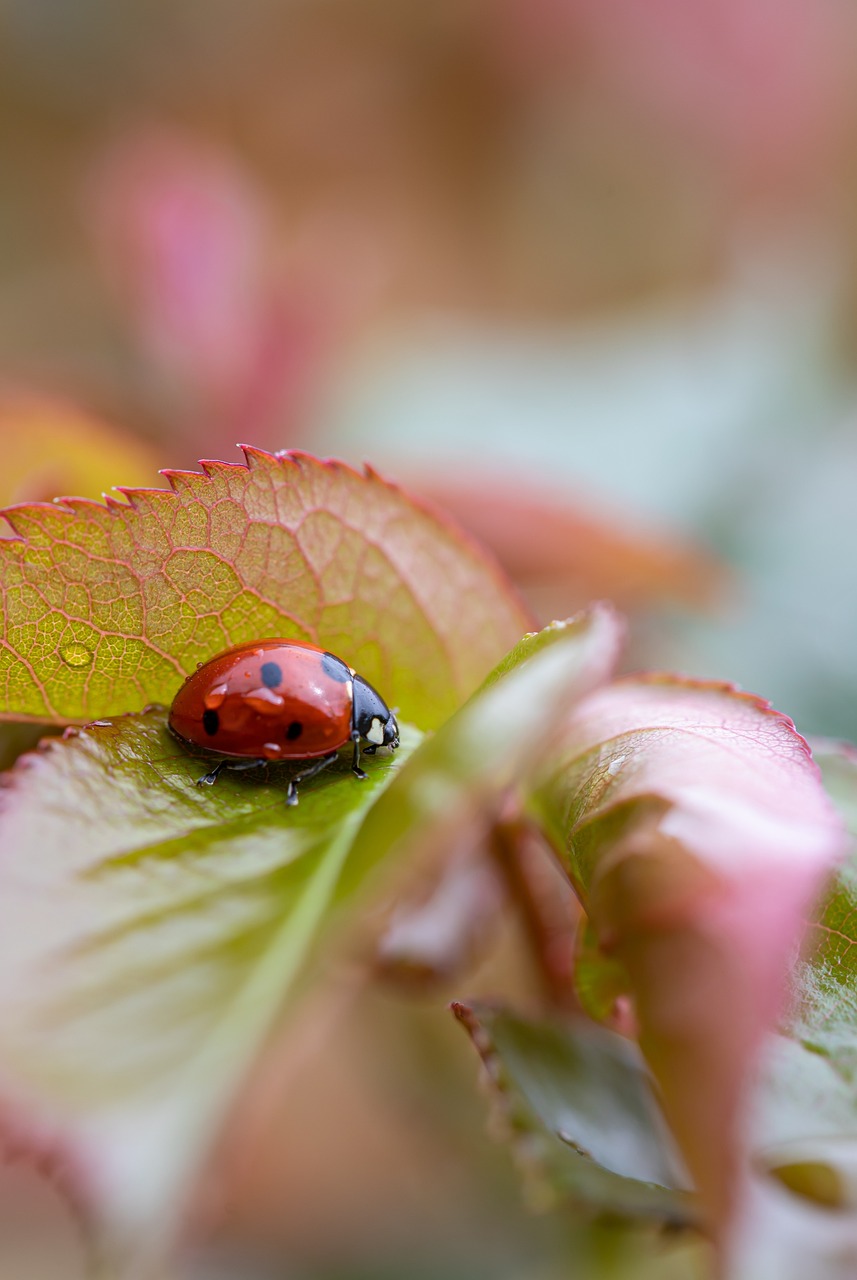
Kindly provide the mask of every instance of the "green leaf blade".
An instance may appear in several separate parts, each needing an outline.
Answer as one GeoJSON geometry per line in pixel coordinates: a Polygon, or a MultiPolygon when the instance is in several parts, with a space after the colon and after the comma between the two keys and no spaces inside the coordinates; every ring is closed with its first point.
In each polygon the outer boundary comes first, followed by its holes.
{"type": "Polygon", "coordinates": [[[821,740],[811,743],[827,790],[846,822],[852,841],[848,858],[836,874],[809,920],[803,955],[792,974],[792,1003],[780,1034],[772,1037],[765,1056],[761,1078],[754,1097],[753,1140],[760,1166],[781,1180],[795,1196],[853,1212],[857,1197],[857,926],[857,752],[850,744],[821,740]]]}
{"type": "Polygon", "coordinates": [[[566,621],[551,624],[538,633],[527,634],[488,677],[478,692],[434,735],[425,742],[367,824],[357,844],[405,841],[444,848],[453,829],[470,832],[475,844],[494,821],[503,795],[510,789],[524,792],[548,755],[569,710],[579,698],[609,677],[618,655],[624,629],[618,615],[607,605],[595,605],[566,621]]]}
{"type": "MultiPolygon", "coordinates": [[[[202,790],[194,784],[206,766],[183,751],[166,731],[162,710],[78,730],[17,763],[0,792],[0,1068],[5,1090],[33,1115],[58,1126],[96,1172],[123,1167],[134,1182],[135,1145],[155,1115],[169,1115],[170,1138],[151,1158],[157,1175],[138,1212],[164,1213],[212,1135],[232,1092],[306,965],[307,956],[342,901],[363,887],[379,860],[363,859],[360,875],[344,875],[359,825],[420,737],[405,725],[400,750],[367,760],[368,779],[357,782],[345,758],[303,788],[297,809],[285,805],[286,769],[277,765],[265,776],[239,775],[202,790]]],[[[98,1174],[108,1216],[129,1188],[98,1174]]]]}
{"type": "Polygon", "coordinates": [[[635,1045],[582,1019],[564,1022],[538,1022],[501,1009],[456,1004],[452,1008],[485,1063],[492,1092],[522,1153],[557,1195],[588,1207],[596,1214],[657,1220],[683,1226],[696,1221],[697,1213],[671,1141],[658,1112],[645,1068],[635,1045]]]}

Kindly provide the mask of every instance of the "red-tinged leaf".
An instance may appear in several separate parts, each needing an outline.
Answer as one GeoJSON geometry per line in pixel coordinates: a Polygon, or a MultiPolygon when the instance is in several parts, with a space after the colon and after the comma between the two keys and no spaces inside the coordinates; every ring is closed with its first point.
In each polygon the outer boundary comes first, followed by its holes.
{"type": "Polygon", "coordinates": [[[489,859],[468,849],[449,860],[434,882],[418,901],[411,899],[396,905],[377,945],[375,969],[378,974],[403,986],[425,990],[457,978],[474,962],[493,937],[505,903],[504,889],[497,869],[489,859]]]}
{"type": "Polygon", "coordinates": [[[310,639],[347,658],[409,720],[429,729],[446,719],[527,626],[525,611],[491,560],[463,534],[369,470],[364,476],[341,464],[298,454],[274,455],[246,447],[247,465],[207,462],[204,472],[166,472],[172,490],[124,490],[129,504],[108,499],[108,506],[70,498],[57,505],[23,505],[7,512],[18,538],[0,544],[2,599],[0,643],[0,716],[62,723],[138,709],[151,702],[169,703],[184,676],[219,650],[239,642],[277,635],[310,639]]]}
{"type": "Polygon", "coordinates": [[[679,1141],[715,1228],[725,1228],[739,1196],[744,1153],[743,1124],[749,1077],[764,1035],[782,1008],[787,974],[809,905],[844,847],[844,830],[825,795],[807,747],[789,720],[760,700],[722,685],[661,676],[621,680],[589,696],[575,710],[562,763],[541,795],[540,806],[606,955],[624,965],[640,1031],[640,1043],[661,1088],[666,1115],[679,1141]]]}

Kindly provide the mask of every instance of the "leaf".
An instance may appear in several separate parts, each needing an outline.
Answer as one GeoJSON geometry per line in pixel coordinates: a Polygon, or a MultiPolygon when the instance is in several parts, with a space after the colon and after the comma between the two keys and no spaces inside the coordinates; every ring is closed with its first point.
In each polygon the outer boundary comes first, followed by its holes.
{"type": "Polygon", "coordinates": [[[458,977],[472,965],[493,939],[505,905],[505,898],[498,868],[487,858],[467,849],[446,860],[445,865],[431,868],[434,883],[415,900],[410,894],[406,901],[397,903],[377,943],[375,970],[377,975],[422,993],[458,977]]]}
{"type": "Polygon", "coordinates": [[[563,709],[612,670],[624,628],[609,605],[599,604],[564,622],[553,622],[539,632],[526,634],[492,671],[469,703],[420,749],[374,819],[368,822],[357,844],[373,849],[380,843],[401,841],[408,846],[404,859],[410,865],[424,851],[430,891],[422,894],[420,903],[399,903],[378,946],[378,968],[388,978],[425,986],[449,979],[466,966],[487,940],[499,914],[504,895],[500,865],[490,845],[507,793],[524,787],[550,745],[563,718],[563,709]]]}
{"type": "Polygon", "coordinates": [[[554,622],[538,633],[528,634],[487,678],[479,692],[433,736],[426,740],[365,824],[356,845],[370,849],[401,842],[408,850],[399,856],[414,858],[420,850],[475,848],[490,835],[508,792],[524,791],[548,755],[571,707],[582,695],[608,677],[617,658],[624,627],[609,605],[594,605],[566,622],[554,622]]]}
{"type": "Polygon", "coordinates": [[[205,473],[166,472],[173,490],[124,490],[129,505],[108,498],[108,506],[69,498],[58,505],[22,505],[6,513],[20,539],[0,543],[2,606],[0,641],[0,716],[61,722],[113,715],[171,699],[184,676],[221,649],[243,641],[276,636],[307,638],[347,658],[409,721],[430,729],[446,719],[526,627],[526,614],[491,561],[462,534],[372,472],[362,475],[343,465],[298,454],[273,455],[247,447],[245,464],[204,463],[205,473]]]}
{"type": "Polygon", "coordinates": [[[636,1028],[622,1026],[627,1019],[626,1007],[628,1003],[627,994],[629,987],[628,975],[620,961],[613,955],[605,955],[599,946],[597,934],[589,918],[584,917],[579,926],[576,937],[576,952],[574,962],[574,984],[581,1007],[590,1017],[625,1033],[636,1034],[636,1028]]]}
{"type": "Polygon", "coordinates": [[[640,1044],[661,1089],[666,1116],[679,1142],[712,1224],[723,1233],[740,1195],[748,1082],[765,1034],[782,1009],[786,974],[809,906],[844,845],[843,829],[825,796],[807,748],[789,720],[758,699],[725,685],[656,676],[624,679],[593,693],[579,705],[570,721],[566,746],[539,798],[538,807],[594,927],[602,953],[625,966],[640,1033],[640,1044]]]}
{"type": "MultiPolygon", "coordinates": [[[[826,744],[816,748],[815,756],[822,769],[825,785],[846,819],[852,838],[850,856],[842,866],[812,921],[807,934],[808,955],[798,968],[794,982],[794,1003],[788,1025],[789,1033],[814,1055],[819,1056],[831,1064],[842,1080],[848,1082],[852,1093],[857,1083],[857,974],[853,952],[857,939],[857,844],[857,750],[845,744],[826,744]]],[[[855,1110],[854,1121],[857,1130],[857,1114],[855,1110]]]]}
{"type": "Polygon", "coordinates": [[[0,792],[0,1077],[18,1111],[62,1132],[76,1162],[88,1170],[91,1196],[114,1228],[164,1230],[237,1082],[305,966],[307,953],[338,903],[361,888],[381,859],[364,856],[359,873],[348,864],[356,830],[419,737],[406,727],[401,751],[368,759],[368,780],[357,783],[344,760],[304,786],[297,809],[285,806],[283,771],[223,778],[211,789],[193,785],[206,766],[186,754],[166,731],[161,710],[98,724],[46,742],[41,752],[21,758],[0,792]]]}
{"type": "Polygon", "coordinates": [[[766,1054],[753,1120],[753,1139],[760,1165],[797,1195],[828,1206],[854,1210],[857,1200],[857,927],[857,750],[848,744],[820,741],[812,745],[827,788],[847,822],[852,841],[849,855],[813,916],[807,934],[806,954],[793,974],[793,1004],[782,1034],[773,1038],[766,1054]]]}
{"type": "Polygon", "coordinates": [[[503,1010],[452,1004],[453,1011],[468,1032],[487,1069],[490,1084],[525,1163],[535,1165],[554,1192],[603,1214],[654,1218],[672,1224],[690,1224],[697,1218],[692,1198],[683,1190],[685,1183],[669,1136],[656,1107],[645,1067],[635,1046],[621,1037],[578,1018],[561,1024],[533,1022],[503,1010]]]}

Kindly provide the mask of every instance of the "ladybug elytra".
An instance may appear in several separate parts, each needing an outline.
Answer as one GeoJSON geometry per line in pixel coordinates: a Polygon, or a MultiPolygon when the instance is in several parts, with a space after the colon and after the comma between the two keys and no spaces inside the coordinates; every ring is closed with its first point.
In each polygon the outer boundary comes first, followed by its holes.
{"type": "Polygon", "coordinates": [[[338,750],[350,742],[353,746],[352,770],[359,779],[367,777],[360,767],[361,739],[366,740],[365,754],[374,754],[379,746],[399,747],[399,731],[396,719],[375,689],[338,657],[306,641],[269,639],[236,646],[214,657],[188,676],[172,703],[168,720],[169,729],[181,743],[221,756],[216,766],[198,780],[198,785],[213,785],[222,769],[244,770],[275,761],[313,760],[312,764],[289,780],[286,803],[297,804],[297,784],[316,775],[336,758],[338,750]]]}

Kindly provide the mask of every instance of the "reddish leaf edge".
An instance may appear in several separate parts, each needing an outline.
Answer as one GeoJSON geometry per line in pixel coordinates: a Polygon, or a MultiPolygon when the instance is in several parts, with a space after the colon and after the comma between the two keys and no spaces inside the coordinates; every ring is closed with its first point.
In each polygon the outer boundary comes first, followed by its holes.
{"type": "MultiPolygon", "coordinates": [[[[764,715],[779,722],[790,731],[820,777],[820,770],[814,758],[810,742],[797,728],[793,719],[785,713],[775,708],[769,700],[729,681],[658,670],[643,670],[620,675],[612,681],[612,685],[643,684],[687,689],[707,693],[725,694],[751,706],[764,715]]],[[[852,748],[857,760],[857,746],[852,748]]],[[[818,743],[828,739],[816,739],[818,743]]],[[[848,742],[839,745],[852,746],[848,742]]]]}
{"type": "MultiPolygon", "coordinates": [[[[541,1208],[556,1207],[557,1200],[550,1187],[549,1177],[541,1144],[516,1142],[515,1101],[499,1055],[488,1032],[483,1028],[475,1003],[453,1000],[447,1007],[469,1037],[490,1083],[491,1089],[491,1111],[494,1118],[492,1127],[498,1138],[504,1139],[509,1144],[513,1161],[524,1181],[530,1200],[541,1208]]],[[[501,1012],[501,1005],[490,1000],[477,1002],[483,1010],[501,1012]]]]}
{"type": "MultiPolygon", "coordinates": [[[[16,516],[35,518],[39,512],[61,513],[70,516],[87,511],[107,512],[112,515],[152,511],[185,495],[201,499],[205,486],[219,474],[265,470],[269,473],[280,474],[292,467],[296,472],[316,470],[347,474],[368,487],[377,486],[402,495],[414,508],[434,521],[479,560],[496,587],[518,611],[522,631],[539,626],[533,614],[491,550],[458,524],[452,516],[382,474],[367,462],[362,471],[338,459],[317,457],[302,450],[269,451],[247,444],[237,445],[244,455],[244,463],[212,459],[200,459],[200,471],[165,468],[159,472],[168,481],[169,488],[115,486],[124,501],[107,492],[103,494],[104,501],[76,496],[59,496],[48,502],[21,502],[0,509],[0,520],[5,519],[14,536],[0,540],[0,563],[4,554],[19,555],[30,541],[16,523],[16,516]]],[[[0,712],[0,723],[60,724],[71,723],[82,727],[85,721],[52,721],[41,715],[0,712]]]]}
{"type": "Polygon", "coordinates": [[[336,458],[319,458],[303,450],[284,450],[273,452],[248,444],[238,444],[245,462],[232,462],[216,459],[200,459],[200,471],[166,468],[159,471],[167,481],[170,488],[116,486],[116,492],[122,495],[124,502],[109,493],[102,494],[104,501],[74,496],[58,496],[50,502],[18,503],[0,509],[0,516],[7,520],[15,536],[5,540],[7,545],[27,545],[28,539],[17,527],[15,517],[43,511],[62,512],[71,515],[83,510],[106,510],[114,514],[131,510],[138,512],[164,501],[171,503],[184,494],[199,498],[210,481],[220,474],[261,471],[279,474],[317,469],[347,475],[370,488],[381,487],[402,495],[413,507],[432,519],[481,560],[495,583],[515,604],[520,611],[523,628],[536,625],[535,617],[491,550],[458,524],[449,513],[384,475],[369,463],[364,463],[362,471],[336,458]]]}

